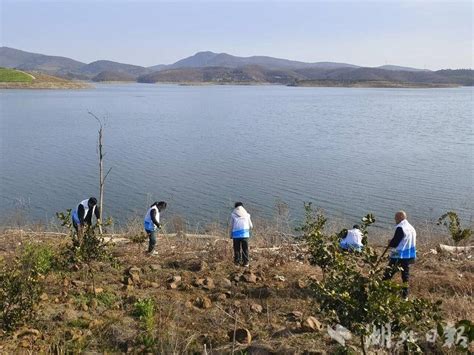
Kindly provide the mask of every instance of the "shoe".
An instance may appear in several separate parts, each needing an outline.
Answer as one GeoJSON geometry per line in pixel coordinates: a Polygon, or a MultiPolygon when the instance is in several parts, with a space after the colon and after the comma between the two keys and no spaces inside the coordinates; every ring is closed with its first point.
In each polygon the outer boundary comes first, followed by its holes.
{"type": "Polygon", "coordinates": [[[250,264],[249,266],[249,263],[247,263],[242,266],[248,268],[249,268],[250,264]]]}
{"type": "Polygon", "coordinates": [[[147,254],[150,256],[154,256],[158,255],[158,252],[155,250],[154,250],[150,252],[147,251],[147,254]]]}

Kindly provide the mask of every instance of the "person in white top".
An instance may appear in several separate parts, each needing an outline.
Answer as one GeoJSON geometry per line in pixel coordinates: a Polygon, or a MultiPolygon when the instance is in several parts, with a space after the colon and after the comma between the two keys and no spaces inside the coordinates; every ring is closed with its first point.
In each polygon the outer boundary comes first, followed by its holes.
{"type": "Polygon", "coordinates": [[[250,237],[250,230],[253,226],[249,213],[245,209],[242,202],[236,202],[230,218],[230,236],[233,240],[234,256],[234,263],[238,266],[241,262],[244,267],[249,267],[249,257],[248,240],[250,237]]]}
{"type": "Polygon", "coordinates": [[[396,223],[394,236],[390,241],[388,247],[392,248],[389,263],[385,271],[383,279],[386,280],[391,279],[401,268],[401,274],[404,285],[402,291],[403,298],[407,299],[409,292],[409,272],[410,264],[414,263],[416,258],[416,233],[415,229],[407,220],[407,214],[403,211],[398,211],[395,215],[395,221],[396,223]]]}
{"type": "Polygon", "coordinates": [[[354,251],[361,251],[363,247],[362,239],[363,237],[362,233],[360,229],[359,225],[354,225],[353,228],[348,230],[343,238],[340,243],[340,247],[345,250],[354,251]]]}
{"type": "Polygon", "coordinates": [[[166,201],[160,201],[158,202],[154,202],[147,211],[144,220],[144,228],[147,235],[149,239],[148,253],[151,255],[155,255],[156,253],[155,249],[157,237],[156,239],[156,232],[161,228],[160,219],[160,213],[166,209],[167,205],[166,201]]]}

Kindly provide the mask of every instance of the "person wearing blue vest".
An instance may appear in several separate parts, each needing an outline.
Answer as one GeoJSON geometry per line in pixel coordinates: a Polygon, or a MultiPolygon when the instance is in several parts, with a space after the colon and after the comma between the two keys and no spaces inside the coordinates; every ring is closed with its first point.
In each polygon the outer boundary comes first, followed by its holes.
{"type": "Polygon", "coordinates": [[[402,269],[401,274],[404,285],[402,291],[402,295],[404,299],[408,299],[409,289],[408,283],[409,281],[409,270],[410,264],[414,263],[416,256],[416,232],[414,228],[407,220],[407,214],[403,211],[398,211],[395,215],[396,228],[394,236],[389,243],[388,247],[392,248],[389,263],[385,271],[383,279],[386,280],[391,279],[400,268],[402,269]]]}
{"type": "Polygon", "coordinates": [[[160,219],[160,213],[166,209],[167,205],[166,201],[160,201],[158,202],[154,202],[147,211],[144,220],[144,228],[147,235],[149,239],[148,253],[151,255],[155,255],[157,254],[155,250],[156,242],[156,234],[157,230],[161,228],[160,219]]]}
{"type": "Polygon", "coordinates": [[[362,233],[360,229],[359,225],[354,225],[353,228],[348,230],[345,234],[343,238],[340,242],[340,247],[345,250],[352,251],[361,251],[363,247],[362,240],[362,233]]]}
{"type": "Polygon", "coordinates": [[[249,267],[249,257],[248,240],[250,236],[250,231],[253,227],[251,220],[250,215],[243,206],[242,202],[235,202],[234,209],[231,214],[230,223],[230,236],[233,240],[234,258],[234,262],[237,266],[241,264],[245,267],[249,267]]]}
{"type": "Polygon", "coordinates": [[[79,203],[77,207],[73,210],[72,215],[72,220],[73,226],[76,231],[77,236],[79,244],[81,243],[83,235],[83,231],[84,225],[91,225],[94,214],[97,220],[101,219],[100,218],[100,213],[99,208],[97,205],[97,200],[95,197],[91,197],[88,199],[84,200],[79,203]]]}

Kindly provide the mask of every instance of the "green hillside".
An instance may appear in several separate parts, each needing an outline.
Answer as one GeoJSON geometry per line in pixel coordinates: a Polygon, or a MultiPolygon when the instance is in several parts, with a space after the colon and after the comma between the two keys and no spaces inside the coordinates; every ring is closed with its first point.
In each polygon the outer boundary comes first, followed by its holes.
{"type": "Polygon", "coordinates": [[[32,82],[34,78],[30,75],[26,73],[12,69],[0,67],[0,82],[32,82]]]}

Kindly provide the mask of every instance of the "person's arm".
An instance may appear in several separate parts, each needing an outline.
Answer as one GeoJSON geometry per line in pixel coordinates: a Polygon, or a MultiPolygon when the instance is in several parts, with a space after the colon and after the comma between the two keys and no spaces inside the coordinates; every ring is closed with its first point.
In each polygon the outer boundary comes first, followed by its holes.
{"type": "Polygon", "coordinates": [[[398,247],[399,244],[404,237],[404,233],[402,228],[400,227],[398,227],[395,232],[394,236],[390,242],[389,243],[389,247],[394,248],[398,247]]]}
{"type": "Polygon", "coordinates": [[[249,214],[248,221],[249,219],[249,225],[250,229],[253,229],[253,225],[249,214]]]}
{"type": "Polygon", "coordinates": [[[161,226],[159,222],[157,221],[156,216],[156,210],[154,209],[153,208],[150,212],[150,216],[152,221],[157,227],[159,230],[161,227],[161,226]]]}
{"type": "Polygon", "coordinates": [[[80,224],[84,224],[85,212],[84,206],[81,203],[78,207],[77,214],[78,212],[78,216],[80,223],[80,224]]]}

